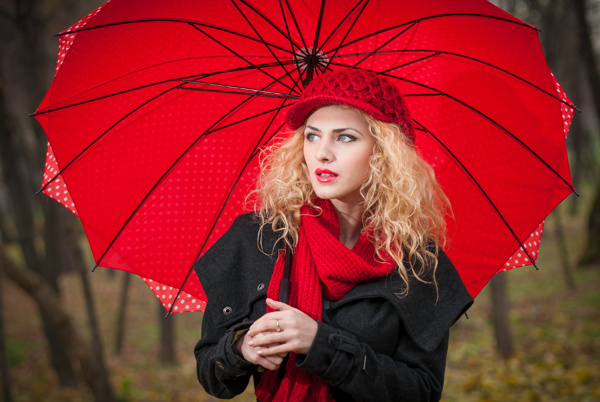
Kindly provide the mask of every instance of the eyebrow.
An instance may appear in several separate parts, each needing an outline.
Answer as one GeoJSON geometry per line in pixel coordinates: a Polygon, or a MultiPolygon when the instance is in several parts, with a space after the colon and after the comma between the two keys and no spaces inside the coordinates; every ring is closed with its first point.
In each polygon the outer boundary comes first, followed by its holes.
{"type": "MultiPolygon", "coordinates": [[[[351,127],[346,127],[342,128],[338,128],[333,130],[334,133],[340,133],[345,131],[350,130],[354,131],[362,135],[363,133],[360,131],[351,127]]],[[[307,125],[306,128],[308,128],[311,130],[321,132],[321,130],[313,126],[307,125]]]]}

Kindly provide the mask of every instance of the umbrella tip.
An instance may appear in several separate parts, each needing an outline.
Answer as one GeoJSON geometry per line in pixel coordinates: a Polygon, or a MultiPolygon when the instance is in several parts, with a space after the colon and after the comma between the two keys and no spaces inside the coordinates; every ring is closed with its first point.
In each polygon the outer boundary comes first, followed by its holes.
{"type": "Polygon", "coordinates": [[[464,314],[467,320],[468,318],[469,320],[469,317],[466,311],[464,314]]]}
{"type": "Polygon", "coordinates": [[[40,194],[43,190],[43,188],[39,188],[41,189],[37,190],[35,194],[36,196],[40,194]]]}
{"type": "Polygon", "coordinates": [[[35,115],[35,113],[30,113],[29,112],[28,117],[34,117],[35,115]]]}
{"type": "Polygon", "coordinates": [[[98,265],[97,264],[92,268],[91,272],[93,272],[97,269],[95,268],[98,268],[98,265]]]}
{"type": "Polygon", "coordinates": [[[165,316],[164,315],[164,319],[167,319],[170,315],[172,312],[173,308],[175,304],[176,303],[172,302],[165,316]]]}

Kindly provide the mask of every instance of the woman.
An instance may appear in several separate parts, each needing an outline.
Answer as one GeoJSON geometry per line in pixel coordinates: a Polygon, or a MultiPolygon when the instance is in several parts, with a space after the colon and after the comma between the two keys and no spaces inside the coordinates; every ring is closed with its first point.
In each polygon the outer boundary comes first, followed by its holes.
{"type": "Polygon", "coordinates": [[[228,231],[194,266],[209,299],[203,319],[202,336],[195,349],[199,381],[210,394],[228,399],[244,391],[253,376],[258,401],[316,400],[409,401],[439,400],[442,392],[449,328],[473,302],[453,266],[442,250],[449,203],[435,180],[431,167],[417,154],[411,118],[399,90],[387,80],[362,69],[350,69],[322,74],[312,82],[287,114],[287,124],[296,133],[269,153],[263,162],[257,193],[260,201],[256,213],[239,216],[228,231]],[[288,303],[275,301],[279,295],[289,250],[293,250],[288,303]]]}

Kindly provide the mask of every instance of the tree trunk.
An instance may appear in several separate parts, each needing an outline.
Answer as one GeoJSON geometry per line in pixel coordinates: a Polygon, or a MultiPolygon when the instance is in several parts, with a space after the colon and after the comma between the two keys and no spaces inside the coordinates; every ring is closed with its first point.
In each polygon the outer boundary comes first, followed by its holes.
{"type": "MultiPolygon", "coordinates": [[[[46,277],[46,273],[34,243],[35,233],[33,217],[34,213],[32,198],[32,188],[28,184],[31,180],[27,174],[26,164],[22,155],[22,150],[17,141],[12,117],[8,111],[6,99],[6,89],[2,86],[4,78],[0,74],[0,158],[2,171],[9,195],[19,243],[28,269],[46,277]]],[[[71,364],[69,356],[57,336],[48,319],[40,309],[40,315],[44,331],[49,347],[50,359],[62,386],[78,386],[78,377],[71,364]]],[[[56,276],[48,275],[52,289],[57,289],[56,276]]]]}
{"type": "MultiPolygon", "coordinates": [[[[104,376],[108,377],[105,361],[105,356],[103,343],[97,317],[92,289],[89,282],[89,276],[85,268],[85,262],[79,241],[82,234],[78,229],[79,225],[75,223],[73,219],[65,220],[64,227],[65,231],[62,242],[70,248],[68,259],[73,267],[78,271],[83,290],[88,321],[91,331],[91,344],[98,370],[102,372],[104,376]]],[[[66,209],[62,208],[64,214],[70,218],[74,218],[73,214],[66,209]]]]}
{"type": "Polygon", "coordinates": [[[126,316],[127,304],[130,281],[132,274],[127,272],[123,272],[123,278],[121,294],[118,313],[117,318],[117,332],[115,342],[115,350],[117,354],[121,353],[124,335],[125,334],[126,316]]]}
{"type": "Polygon", "coordinates": [[[557,208],[552,214],[554,221],[555,230],[561,262],[562,267],[563,277],[567,286],[568,290],[575,291],[575,282],[571,266],[571,260],[569,257],[569,253],[564,233],[562,222],[561,209],[557,208]]]}
{"type": "Polygon", "coordinates": [[[577,19],[577,26],[579,30],[579,46],[580,54],[584,63],[587,73],[589,84],[593,98],[596,116],[600,119],[600,75],[595,55],[590,32],[591,30],[586,18],[586,0],[573,0],[574,7],[577,19]]]}
{"type": "Polygon", "coordinates": [[[117,402],[112,386],[106,373],[99,370],[91,345],[87,342],[64,309],[50,286],[41,276],[26,269],[19,269],[4,254],[4,247],[0,245],[0,259],[4,266],[7,276],[16,284],[34,299],[38,307],[49,320],[63,344],[68,345],[73,356],[78,362],[85,382],[91,390],[96,402],[117,402]]]}
{"type": "Polygon", "coordinates": [[[600,266],[600,181],[597,185],[595,197],[588,216],[587,241],[585,248],[578,264],[579,267],[585,267],[595,265],[600,266]]]}
{"type": "MultiPolygon", "coordinates": [[[[88,274],[86,273],[83,265],[80,265],[78,270],[82,284],[86,307],[88,321],[91,331],[91,349],[96,367],[97,372],[100,373],[102,378],[109,378],[108,372],[106,368],[104,349],[100,331],[94,305],[93,294],[89,282],[88,274]]],[[[104,383],[99,385],[104,386],[104,383]]]]}
{"type": "Polygon", "coordinates": [[[4,311],[4,272],[3,261],[0,259],[0,375],[2,378],[3,401],[8,402],[12,402],[12,397],[11,384],[9,375],[8,362],[6,348],[4,326],[4,320],[2,312],[4,311]]]}
{"type": "Polygon", "coordinates": [[[509,317],[509,309],[508,300],[506,292],[507,282],[506,275],[502,274],[496,274],[489,283],[491,292],[491,304],[492,308],[491,312],[497,348],[500,355],[506,360],[514,353],[512,335],[509,317]]]}
{"type": "Polygon", "coordinates": [[[172,314],[165,318],[165,309],[160,301],[158,304],[161,333],[160,358],[160,363],[163,365],[174,365],[177,363],[175,351],[174,317],[172,314]]]}
{"type": "MultiPolygon", "coordinates": [[[[580,47],[579,48],[587,73],[590,88],[593,98],[596,116],[600,121],[600,75],[592,43],[589,25],[586,18],[586,4],[585,0],[574,0],[574,4],[578,23],[580,47]]],[[[597,184],[595,199],[589,213],[588,228],[588,239],[587,246],[579,263],[579,267],[596,263],[600,263],[600,252],[599,248],[600,240],[600,183],[597,184]]]]}

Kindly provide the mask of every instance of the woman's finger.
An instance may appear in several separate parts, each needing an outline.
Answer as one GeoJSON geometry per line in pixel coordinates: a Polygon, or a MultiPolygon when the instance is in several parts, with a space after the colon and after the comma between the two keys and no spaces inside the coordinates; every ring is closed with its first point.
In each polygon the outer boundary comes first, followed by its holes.
{"type": "Polygon", "coordinates": [[[292,307],[285,303],[273,300],[274,299],[267,298],[266,300],[266,304],[273,309],[277,311],[296,310],[296,309],[292,307]]]}
{"type": "Polygon", "coordinates": [[[248,333],[250,337],[255,337],[257,334],[262,333],[280,332],[284,329],[281,327],[281,323],[285,318],[280,314],[275,315],[273,312],[262,317],[253,323],[249,329],[248,333]]]}
{"type": "MultiPolygon", "coordinates": [[[[283,356],[277,354],[269,355],[271,354],[265,355],[259,354],[258,351],[268,349],[268,347],[264,346],[259,347],[250,345],[250,339],[245,333],[244,337],[239,340],[241,343],[241,353],[245,360],[253,364],[261,366],[269,370],[274,370],[278,369],[282,362],[285,355],[283,356]]],[[[261,336],[256,337],[260,338],[261,336]]]]}
{"type": "Polygon", "coordinates": [[[257,356],[256,363],[253,364],[255,364],[263,367],[268,370],[277,370],[280,366],[283,361],[283,358],[277,355],[270,356],[265,356],[258,354],[257,356]]]}

